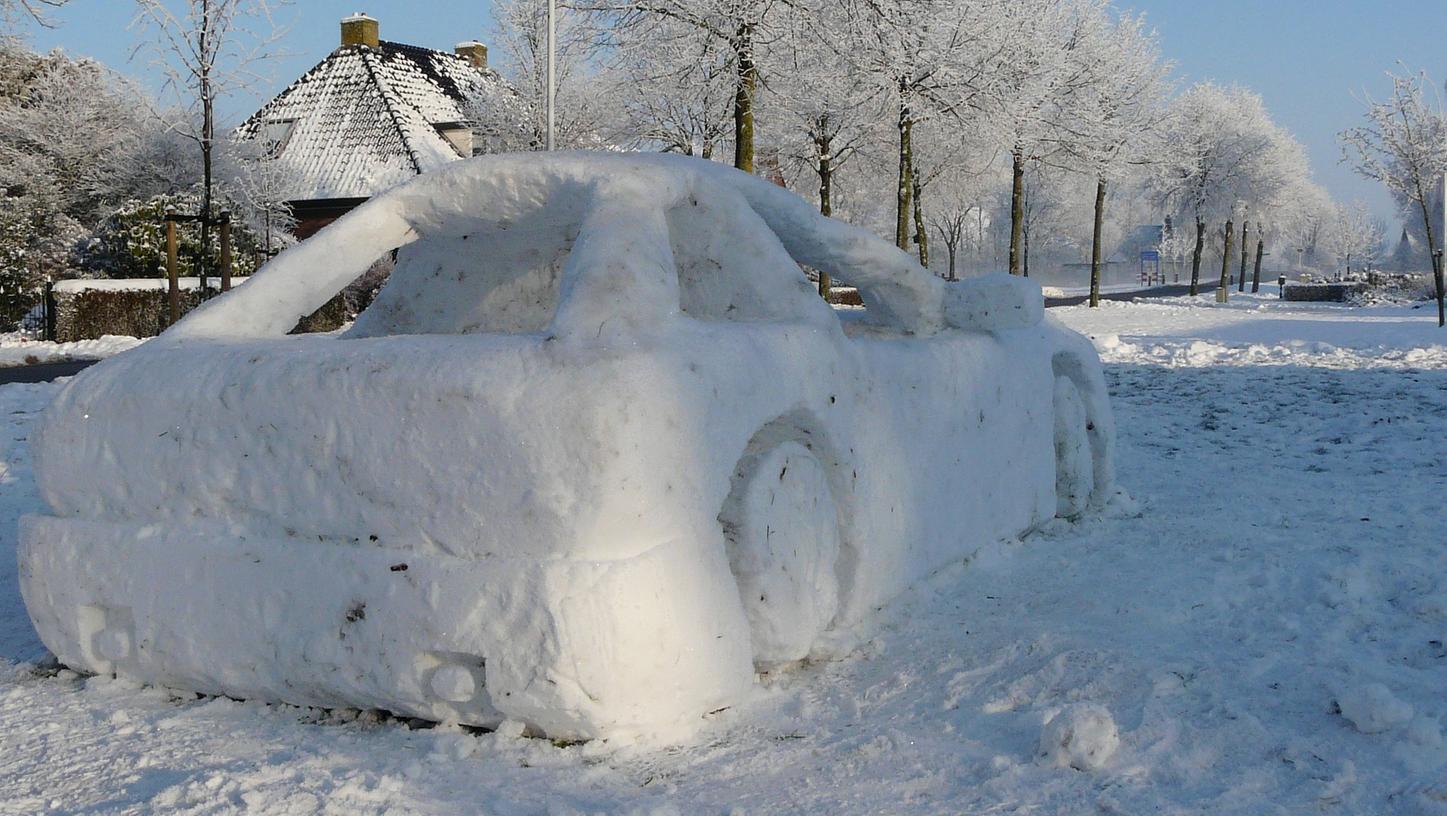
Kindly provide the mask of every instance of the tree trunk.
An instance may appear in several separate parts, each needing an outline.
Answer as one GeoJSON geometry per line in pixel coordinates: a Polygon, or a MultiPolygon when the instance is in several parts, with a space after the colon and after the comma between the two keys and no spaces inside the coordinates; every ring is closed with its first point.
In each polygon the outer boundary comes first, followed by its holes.
{"type": "Polygon", "coordinates": [[[1248,237],[1249,231],[1249,222],[1243,219],[1243,223],[1241,235],[1241,255],[1239,271],[1238,292],[1244,293],[1245,289],[1246,273],[1248,263],[1249,245],[1248,237]]]}
{"type": "Polygon", "coordinates": [[[1264,253],[1264,241],[1258,236],[1255,258],[1252,286],[1252,293],[1258,293],[1260,285],[1262,260],[1264,253]]]}
{"type": "Polygon", "coordinates": [[[1447,324],[1447,303],[1444,303],[1444,271],[1437,255],[1436,237],[1433,232],[1430,208],[1419,182],[1418,187],[1418,201],[1423,217],[1429,249],[1429,259],[1432,264],[1439,319],[1439,328],[1447,324]]]}
{"type": "Polygon", "coordinates": [[[735,153],[734,167],[749,173],[754,172],[754,99],[757,82],[757,69],[754,61],[752,36],[753,30],[752,24],[744,23],[739,26],[735,45],[738,71],[737,84],[734,105],[735,153]]]}
{"type": "MultiPolygon", "coordinates": [[[[820,213],[827,217],[832,216],[832,153],[831,137],[821,131],[815,140],[817,151],[817,170],[819,178],[820,213]]],[[[820,270],[819,274],[818,289],[821,296],[827,300],[831,290],[832,282],[828,273],[820,270]]]]}
{"type": "Polygon", "coordinates": [[[899,148],[899,157],[897,199],[896,246],[907,253],[909,247],[912,188],[912,117],[903,85],[901,83],[900,92],[898,126],[899,148]]]}
{"type": "Polygon", "coordinates": [[[1205,223],[1198,215],[1196,219],[1196,239],[1192,255],[1192,272],[1189,292],[1191,296],[1199,295],[1200,268],[1204,245],[1204,237],[1205,223]]]}
{"type": "Polygon", "coordinates": [[[1030,231],[1027,226],[1022,229],[1022,267],[1021,276],[1029,278],[1029,259],[1030,237],[1030,231]]]}
{"type": "Polygon", "coordinates": [[[1024,208],[1024,161],[1023,152],[1017,148],[1012,154],[1011,228],[1009,254],[1009,274],[1020,275],[1024,274],[1021,254],[1023,234],[1024,208]]]}
{"type": "Polygon", "coordinates": [[[1098,307],[1100,302],[1101,272],[1103,236],[1103,225],[1107,185],[1106,179],[1102,176],[1098,178],[1095,202],[1091,265],[1089,307],[1098,307]]]}
{"type": "Polygon", "coordinates": [[[922,189],[918,174],[913,166],[911,166],[912,202],[914,229],[914,240],[916,244],[920,266],[929,269],[929,247],[928,234],[922,211],[922,189]]]}
{"type": "Polygon", "coordinates": [[[1232,220],[1228,219],[1225,224],[1225,235],[1222,266],[1216,300],[1219,304],[1228,302],[1229,292],[1228,280],[1230,273],[1230,267],[1233,253],[1234,225],[1232,220]]]}

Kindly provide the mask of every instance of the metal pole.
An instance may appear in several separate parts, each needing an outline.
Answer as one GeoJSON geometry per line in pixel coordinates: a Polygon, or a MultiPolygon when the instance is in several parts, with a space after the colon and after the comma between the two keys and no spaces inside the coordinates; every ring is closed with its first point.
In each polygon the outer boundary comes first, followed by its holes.
{"type": "Polygon", "coordinates": [[[546,151],[553,151],[555,147],[555,93],[556,75],[555,71],[556,51],[556,0],[548,0],[547,11],[547,54],[546,77],[546,112],[547,118],[546,141],[546,151]]]}

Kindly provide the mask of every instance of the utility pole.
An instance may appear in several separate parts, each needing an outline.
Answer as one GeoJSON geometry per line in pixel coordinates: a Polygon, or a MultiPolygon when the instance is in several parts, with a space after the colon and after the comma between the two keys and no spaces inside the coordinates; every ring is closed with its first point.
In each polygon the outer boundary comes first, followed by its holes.
{"type": "Polygon", "coordinates": [[[556,75],[555,71],[556,53],[556,0],[547,0],[547,51],[546,74],[546,115],[547,119],[546,134],[546,150],[552,152],[555,148],[555,95],[556,75]]]}

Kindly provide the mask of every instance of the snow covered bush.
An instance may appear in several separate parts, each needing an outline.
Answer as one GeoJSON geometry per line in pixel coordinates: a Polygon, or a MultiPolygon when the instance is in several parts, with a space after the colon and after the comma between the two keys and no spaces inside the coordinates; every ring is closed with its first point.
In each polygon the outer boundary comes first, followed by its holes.
{"type": "MultiPolygon", "coordinates": [[[[105,219],[77,249],[77,262],[87,270],[111,278],[148,278],[165,277],[166,247],[165,215],[168,207],[174,207],[180,214],[192,214],[199,210],[199,197],[194,194],[181,195],[159,195],[144,201],[130,200],[105,219]]],[[[182,277],[198,276],[204,255],[206,275],[217,275],[220,261],[220,230],[212,230],[205,251],[200,244],[200,232],[194,224],[178,224],[178,274],[182,277]]],[[[248,276],[254,271],[261,256],[261,241],[243,222],[232,220],[232,238],[233,276],[248,276]]]]}
{"type": "Polygon", "coordinates": [[[81,231],[80,226],[63,214],[29,196],[0,197],[0,330],[8,331],[41,301],[46,281],[60,277],[67,267],[71,248],[81,231]]]}

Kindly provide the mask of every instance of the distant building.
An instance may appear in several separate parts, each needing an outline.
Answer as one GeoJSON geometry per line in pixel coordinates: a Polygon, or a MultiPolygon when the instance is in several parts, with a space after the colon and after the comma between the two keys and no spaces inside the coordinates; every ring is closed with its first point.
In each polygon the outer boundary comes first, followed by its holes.
{"type": "Polygon", "coordinates": [[[305,238],[375,194],[429,170],[465,157],[526,144],[526,105],[502,77],[487,65],[487,46],[475,41],[458,44],[452,53],[380,40],[380,22],[361,13],[341,20],[341,46],[240,125],[241,138],[263,140],[261,150],[280,186],[280,198],[288,202],[298,222],[297,237],[305,238]]]}

